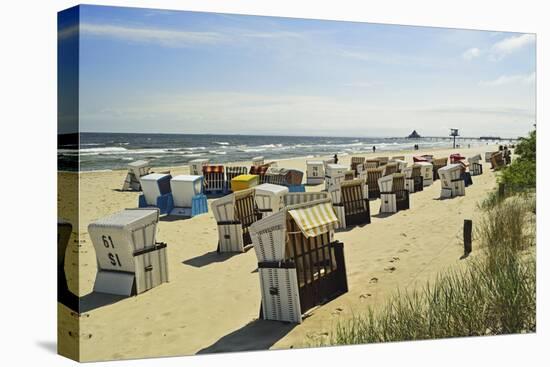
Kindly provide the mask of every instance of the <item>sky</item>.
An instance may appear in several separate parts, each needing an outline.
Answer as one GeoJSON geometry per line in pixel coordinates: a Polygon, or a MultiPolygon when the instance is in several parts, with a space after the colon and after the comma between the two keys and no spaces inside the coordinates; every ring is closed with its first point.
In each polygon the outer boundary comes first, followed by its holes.
{"type": "Polygon", "coordinates": [[[510,137],[525,135],[535,124],[536,38],[533,34],[390,25],[350,22],[95,6],[80,6],[78,32],[60,28],[59,37],[60,46],[79,36],[79,115],[81,132],[197,133],[382,137],[387,136],[407,136],[414,128],[423,136],[448,136],[450,128],[458,128],[462,137],[487,135],[510,137]]]}

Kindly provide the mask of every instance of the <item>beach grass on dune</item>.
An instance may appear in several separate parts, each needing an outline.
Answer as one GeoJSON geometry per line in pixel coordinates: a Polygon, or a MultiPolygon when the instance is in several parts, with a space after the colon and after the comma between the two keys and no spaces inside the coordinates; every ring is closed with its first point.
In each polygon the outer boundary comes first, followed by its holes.
{"type": "Polygon", "coordinates": [[[476,239],[483,254],[471,262],[465,269],[449,271],[419,290],[396,294],[382,308],[375,310],[371,308],[349,320],[340,322],[321,345],[340,345],[471,336],[534,332],[536,328],[536,293],[534,243],[535,235],[533,200],[522,196],[507,199],[486,210],[484,218],[479,224],[475,233],[476,239]]]}

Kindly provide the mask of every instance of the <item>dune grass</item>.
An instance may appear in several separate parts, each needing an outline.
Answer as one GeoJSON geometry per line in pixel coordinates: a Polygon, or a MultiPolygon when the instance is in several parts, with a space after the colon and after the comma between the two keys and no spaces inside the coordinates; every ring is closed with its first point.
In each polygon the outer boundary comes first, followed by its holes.
{"type": "Polygon", "coordinates": [[[399,293],[393,297],[381,308],[375,311],[371,307],[364,313],[346,321],[341,322],[320,345],[337,345],[472,336],[535,332],[536,326],[536,305],[535,258],[534,254],[535,234],[533,200],[525,197],[515,197],[500,201],[486,211],[484,219],[476,226],[475,239],[483,254],[470,262],[465,269],[450,271],[440,276],[432,283],[419,290],[406,293],[399,293]]]}

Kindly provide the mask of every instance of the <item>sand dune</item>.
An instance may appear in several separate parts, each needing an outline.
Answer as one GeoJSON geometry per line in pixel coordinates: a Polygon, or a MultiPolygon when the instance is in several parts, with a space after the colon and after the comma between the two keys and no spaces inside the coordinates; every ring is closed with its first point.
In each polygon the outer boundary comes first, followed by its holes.
{"type": "MultiPolygon", "coordinates": [[[[217,231],[212,213],[185,220],[162,218],[158,228],[157,240],[168,243],[170,281],[137,297],[115,300],[85,298],[87,307],[91,309],[80,316],[80,330],[76,323],[78,317],[59,304],[59,336],[60,350],[66,350],[61,344],[80,345],[80,359],[84,361],[180,355],[200,353],[302,347],[314,344],[326,335],[338,321],[362,311],[365,305],[379,305],[396,292],[420,286],[440,272],[452,267],[461,266],[475,256],[475,242],[473,256],[461,261],[462,252],[461,238],[463,219],[473,219],[475,225],[478,214],[476,206],[495,186],[495,176],[484,163],[484,175],[474,177],[474,185],[467,188],[466,196],[447,200],[439,200],[440,181],[411,196],[411,209],[389,216],[378,216],[379,200],[371,201],[372,224],[338,232],[336,238],[344,243],[349,292],[318,308],[301,325],[295,325],[259,320],[260,294],[254,250],[243,254],[221,255],[216,253],[217,231]]],[[[83,297],[91,292],[96,272],[95,254],[87,232],[89,222],[125,208],[137,207],[138,193],[119,192],[126,173],[122,171],[80,173],[80,238],[73,237],[67,251],[66,270],[71,290],[83,297]],[[75,276],[79,265],[81,274],[75,276]]],[[[438,158],[457,151],[468,156],[495,149],[484,145],[478,148],[431,151],[438,158]]],[[[305,158],[280,161],[279,166],[305,170],[305,158]]],[[[59,173],[59,190],[68,190],[76,174],[59,173]]],[[[75,222],[76,214],[68,204],[59,205],[59,215],[75,222]]],[[[188,167],[171,168],[173,174],[188,173],[188,167]]],[[[348,165],[350,157],[341,157],[341,162],[348,165]]],[[[375,156],[402,154],[378,152],[375,156]]],[[[407,161],[411,162],[413,153],[406,152],[407,161]]],[[[307,190],[321,190],[320,184],[307,190]]]]}

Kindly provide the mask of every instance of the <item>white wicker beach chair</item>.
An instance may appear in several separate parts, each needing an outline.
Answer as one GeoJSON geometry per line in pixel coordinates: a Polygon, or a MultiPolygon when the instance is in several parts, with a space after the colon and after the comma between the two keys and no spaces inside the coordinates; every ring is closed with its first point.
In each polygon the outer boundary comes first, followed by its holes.
{"type": "Polygon", "coordinates": [[[288,187],[265,183],[267,184],[262,184],[255,187],[255,198],[257,207],[263,218],[278,212],[284,207],[284,197],[289,191],[288,187]]]}
{"type": "Polygon", "coordinates": [[[380,213],[395,213],[401,210],[409,209],[410,205],[409,200],[409,193],[405,188],[405,176],[401,173],[395,173],[388,176],[384,176],[378,179],[378,185],[380,189],[380,198],[381,200],[380,213]]]}
{"type": "Polygon", "coordinates": [[[124,181],[122,189],[124,191],[141,191],[141,187],[140,180],[141,177],[149,174],[151,167],[150,162],[145,160],[138,160],[128,164],[128,172],[124,181]]]}
{"type": "Polygon", "coordinates": [[[255,199],[255,189],[250,189],[238,191],[215,200],[211,204],[211,208],[217,222],[219,238],[217,252],[243,252],[249,249],[251,245],[249,229],[250,225],[261,218],[261,214],[258,212],[255,199]]]}
{"type": "Polygon", "coordinates": [[[364,179],[359,178],[357,179],[342,181],[339,185],[334,186],[329,189],[334,209],[338,218],[339,222],[338,228],[344,229],[351,226],[357,225],[361,225],[370,223],[370,208],[368,196],[368,189],[364,179]]]}
{"type": "Polygon", "coordinates": [[[448,198],[465,195],[465,183],[463,177],[461,177],[461,173],[463,169],[463,165],[456,163],[454,164],[450,164],[446,166],[439,169],[438,174],[441,181],[441,198],[448,198]]]}
{"type": "Polygon", "coordinates": [[[87,228],[96,253],[98,269],[94,286],[94,292],[128,296],[142,293],[163,283],[168,281],[168,274],[166,244],[156,242],[156,229],[159,217],[159,209],[128,209],[93,222],[87,228]]]}
{"type": "Polygon", "coordinates": [[[208,165],[210,161],[209,159],[194,159],[189,162],[190,166],[190,175],[195,175],[202,176],[203,174],[203,167],[208,165]]]}
{"type": "Polygon", "coordinates": [[[423,180],[423,185],[424,187],[429,186],[433,183],[433,167],[432,163],[426,162],[418,162],[414,163],[417,164],[421,166],[421,173],[423,180]]]}
{"type": "Polygon", "coordinates": [[[325,177],[324,162],[321,160],[307,160],[306,163],[306,174],[307,176],[306,181],[307,185],[316,185],[324,183],[325,177]]]}
{"type": "Polygon", "coordinates": [[[250,230],[258,262],[258,268],[262,298],[261,315],[264,319],[301,323],[303,315],[312,308],[347,292],[347,282],[342,243],[333,240],[333,231],[338,221],[333,211],[330,198],[323,199],[286,207],[282,210],[251,225],[250,230]]]}
{"type": "Polygon", "coordinates": [[[345,180],[345,176],[347,171],[348,171],[348,167],[343,165],[337,164],[327,164],[325,171],[325,189],[328,190],[333,186],[337,185],[341,182],[345,180]]]}

